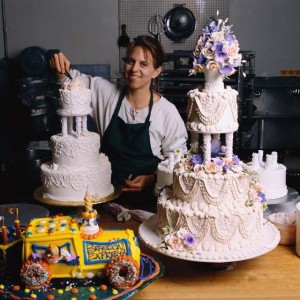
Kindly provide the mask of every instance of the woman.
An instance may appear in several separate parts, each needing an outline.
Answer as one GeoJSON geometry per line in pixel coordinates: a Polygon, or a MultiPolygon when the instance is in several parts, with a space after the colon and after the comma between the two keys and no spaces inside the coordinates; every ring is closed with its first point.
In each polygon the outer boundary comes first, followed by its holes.
{"type": "MultiPolygon", "coordinates": [[[[80,78],[92,92],[93,117],[102,140],[101,145],[101,151],[107,155],[112,165],[112,183],[121,186],[123,192],[138,192],[153,185],[157,179],[155,174],[158,163],[169,153],[178,149],[185,149],[187,134],[184,123],[175,106],[153,90],[153,84],[161,72],[164,56],[164,52],[160,43],[150,36],[139,36],[129,45],[125,62],[125,72],[126,84],[122,86],[115,85],[100,77],[92,77],[81,73],[76,70],[70,70],[71,76],[80,78]]],[[[63,74],[70,69],[70,62],[62,52],[53,56],[50,63],[61,83],[69,79],[63,74]]]]}

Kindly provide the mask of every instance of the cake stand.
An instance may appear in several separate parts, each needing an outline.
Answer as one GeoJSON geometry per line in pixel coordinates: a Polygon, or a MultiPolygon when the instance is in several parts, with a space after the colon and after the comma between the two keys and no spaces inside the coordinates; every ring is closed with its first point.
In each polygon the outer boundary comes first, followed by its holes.
{"type": "Polygon", "coordinates": [[[284,196],[279,198],[267,200],[268,204],[267,208],[264,212],[264,217],[267,218],[270,214],[280,212],[292,212],[296,211],[296,203],[299,202],[299,194],[295,189],[288,187],[288,190],[287,195],[284,196]]]}
{"type": "MultiPolygon", "coordinates": [[[[42,186],[38,187],[34,191],[33,195],[35,199],[47,205],[60,206],[69,206],[67,207],[74,206],[84,206],[84,201],[74,201],[70,200],[66,201],[62,199],[61,201],[52,199],[45,197],[44,197],[43,193],[42,186]]],[[[115,199],[119,197],[122,191],[119,187],[114,189],[114,192],[109,195],[105,197],[100,198],[96,200],[94,198],[92,201],[93,204],[99,204],[114,200],[115,199]]]]}
{"type": "MultiPolygon", "coordinates": [[[[261,243],[254,248],[248,247],[242,250],[237,250],[228,251],[226,254],[222,252],[218,253],[216,250],[213,255],[211,251],[202,251],[198,254],[184,253],[180,253],[170,249],[161,248],[160,245],[163,241],[157,233],[158,228],[159,228],[157,215],[153,215],[153,216],[143,222],[139,227],[138,233],[140,238],[145,244],[148,247],[155,251],[164,255],[179,259],[198,262],[221,263],[227,263],[245,260],[254,258],[262,255],[274,249],[278,245],[280,238],[280,234],[277,228],[272,224],[268,221],[265,222],[263,232],[263,238],[261,243]]],[[[229,264],[227,267],[231,265],[229,264]]]]}

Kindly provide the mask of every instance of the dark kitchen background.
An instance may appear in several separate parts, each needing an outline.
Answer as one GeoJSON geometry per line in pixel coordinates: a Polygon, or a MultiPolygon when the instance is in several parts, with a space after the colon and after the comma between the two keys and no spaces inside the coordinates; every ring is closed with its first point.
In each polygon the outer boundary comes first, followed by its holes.
{"type": "Polygon", "coordinates": [[[218,9],[220,18],[228,18],[238,39],[246,63],[243,70],[225,82],[239,91],[240,128],[235,137],[235,150],[245,160],[250,160],[252,152],[262,148],[265,152],[278,151],[280,160],[288,167],[288,185],[298,189],[300,180],[300,139],[298,138],[300,126],[300,61],[298,57],[300,50],[300,29],[298,15],[300,4],[299,0],[187,0],[182,3],[168,0],[16,0],[1,0],[0,65],[0,97],[2,115],[0,119],[0,184],[7,197],[13,196],[23,201],[27,197],[32,197],[32,189],[40,184],[39,177],[39,166],[46,160],[51,159],[48,142],[51,135],[56,134],[60,129],[60,122],[56,112],[58,105],[57,85],[51,79],[47,65],[48,50],[60,50],[68,56],[74,66],[87,73],[103,76],[112,81],[122,80],[122,58],[126,52],[119,39],[126,32],[130,40],[140,34],[155,34],[161,41],[167,53],[163,72],[160,79],[161,93],[176,105],[184,118],[187,91],[203,83],[203,77],[188,77],[189,58],[202,28],[210,17],[215,16],[218,9]],[[172,9],[180,5],[190,11],[195,18],[195,27],[189,36],[175,40],[170,38],[162,23],[172,9]],[[247,74],[246,78],[242,77],[242,72],[247,74]]]}

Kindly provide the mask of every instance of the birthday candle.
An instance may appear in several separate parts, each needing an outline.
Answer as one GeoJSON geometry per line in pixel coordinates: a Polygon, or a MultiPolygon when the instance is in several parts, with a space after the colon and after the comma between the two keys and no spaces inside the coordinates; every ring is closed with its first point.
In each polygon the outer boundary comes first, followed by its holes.
{"type": "Polygon", "coordinates": [[[21,236],[20,231],[20,221],[19,220],[15,220],[16,233],[16,237],[18,240],[21,236]]]}
{"type": "Polygon", "coordinates": [[[2,227],[2,231],[3,245],[7,245],[8,243],[8,239],[6,226],[3,225],[2,227]]]}
{"type": "Polygon", "coordinates": [[[87,191],[85,198],[84,197],[85,206],[85,210],[88,212],[92,210],[92,200],[90,195],[87,191]]]}

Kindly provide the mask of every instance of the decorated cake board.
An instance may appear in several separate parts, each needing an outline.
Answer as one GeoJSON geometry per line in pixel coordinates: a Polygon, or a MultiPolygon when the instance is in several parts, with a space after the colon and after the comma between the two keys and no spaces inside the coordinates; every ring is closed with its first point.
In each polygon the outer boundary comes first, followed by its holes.
{"type": "Polygon", "coordinates": [[[107,289],[101,289],[102,283],[87,281],[80,284],[82,285],[76,285],[76,281],[72,282],[72,279],[65,280],[61,279],[57,279],[58,283],[55,289],[53,285],[48,288],[42,288],[38,290],[28,290],[18,283],[14,283],[1,278],[0,295],[0,299],[36,299],[43,300],[49,299],[49,294],[53,295],[56,300],[72,299],[72,297],[79,299],[89,299],[89,296],[94,295],[99,299],[128,299],[146,287],[159,278],[163,276],[164,272],[164,267],[160,261],[153,257],[145,254],[141,254],[141,264],[142,266],[139,279],[133,287],[121,290],[115,290],[107,284],[107,289]],[[74,288],[76,289],[76,293],[74,295],[74,288]]]}
{"type": "Polygon", "coordinates": [[[214,256],[211,251],[203,251],[197,255],[189,254],[186,253],[182,254],[173,250],[166,249],[161,247],[160,246],[163,241],[157,233],[159,226],[158,222],[157,215],[155,215],[144,221],[140,226],[138,234],[139,234],[140,239],[144,242],[146,246],[155,251],[164,255],[179,259],[198,262],[222,263],[240,261],[254,258],[262,255],[274,249],[278,244],[280,240],[280,234],[278,230],[274,225],[267,221],[264,226],[263,239],[262,243],[254,249],[249,247],[243,251],[228,251],[225,255],[224,253],[220,253],[214,256]]]}
{"type": "MultiPolygon", "coordinates": [[[[49,205],[58,206],[84,206],[84,202],[82,201],[72,201],[71,199],[67,201],[63,200],[62,201],[46,198],[43,195],[42,185],[41,187],[36,188],[33,194],[34,198],[42,203],[49,205]]],[[[96,200],[94,199],[92,200],[92,204],[99,204],[114,200],[115,199],[119,197],[121,193],[122,192],[120,188],[115,188],[113,193],[105,197],[96,200]]]]}

